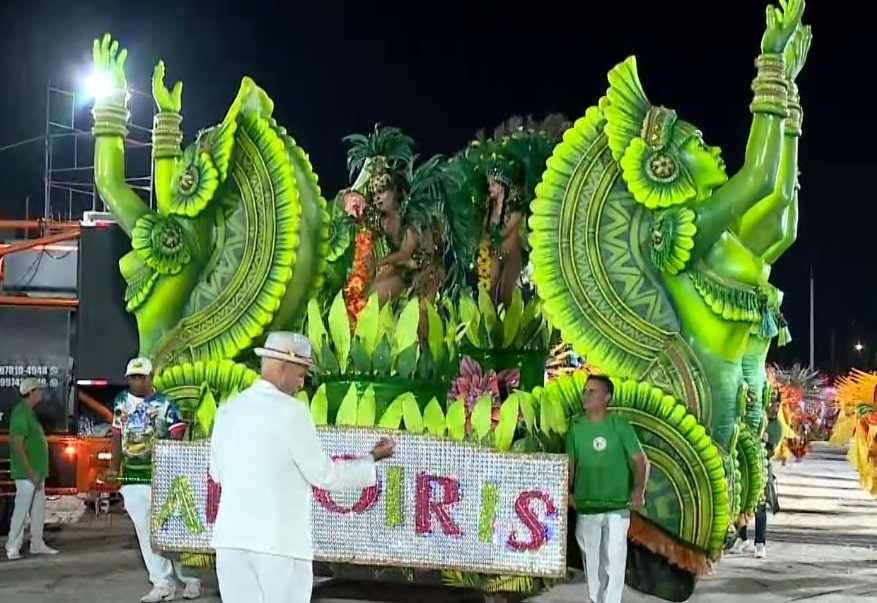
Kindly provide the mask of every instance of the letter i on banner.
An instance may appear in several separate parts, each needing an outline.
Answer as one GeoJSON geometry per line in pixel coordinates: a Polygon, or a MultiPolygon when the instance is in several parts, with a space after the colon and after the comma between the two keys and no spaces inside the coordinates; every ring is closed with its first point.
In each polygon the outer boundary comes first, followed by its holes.
{"type": "Polygon", "coordinates": [[[401,526],[403,522],[402,500],[403,496],[404,470],[402,467],[394,466],[387,467],[386,476],[385,507],[385,525],[392,528],[401,526]]]}
{"type": "Polygon", "coordinates": [[[432,534],[432,516],[436,518],[445,534],[451,536],[463,536],[463,531],[453,520],[449,512],[450,508],[460,500],[460,493],[459,482],[452,478],[444,476],[436,476],[425,473],[420,473],[417,478],[415,498],[415,534],[420,535],[432,534]],[[438,501],[433,499],[433,489],[435,485],[441,490],[441,497],[438,501]]]}
{"type": "Polygon", "coordinates": [[[489,543],[493,541],[497,504],[497,487],[489,481],[483,484],[481,492],[481,502],[478,529],[478,538],[480,542],[489,543]]]}

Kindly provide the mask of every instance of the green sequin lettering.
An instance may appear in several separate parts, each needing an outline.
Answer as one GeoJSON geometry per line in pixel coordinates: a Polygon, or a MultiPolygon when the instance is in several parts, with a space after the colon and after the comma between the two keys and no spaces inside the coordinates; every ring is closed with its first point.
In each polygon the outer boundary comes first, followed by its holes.
{"type": "Polygon", "coordinates": [[[387,469],[386,478],[386,492],[385,525],[388,527],[397,527],[401,526],[403,522],[402,501],[404,470],[402,467],[391,466],[387,469]]]}
{"type": "Polygon", "coordinates": [[[494,533],[494,525],[496,517],[497,497],[497,489],[494,484],[487,482],[482,486],[481,497],[481,504],[478,531],[478,537],[479,541],[487,543],[492,542],[494,533]]]}
{"type": "Polygon", "coordinates": [[[167,495],[153,524],[153,530],[158,532],[176,513],[180,516],[187,530],[194,535],[200,535],[204,530],[196,508],[191,484],[187,476],[181,475],[173,479],[167,495]]]}

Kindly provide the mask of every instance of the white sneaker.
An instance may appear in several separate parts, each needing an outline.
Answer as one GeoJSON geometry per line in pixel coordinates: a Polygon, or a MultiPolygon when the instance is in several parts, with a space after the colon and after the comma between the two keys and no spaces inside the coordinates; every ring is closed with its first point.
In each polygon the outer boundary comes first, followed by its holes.
{"type": "Polygon", "coordinates": [[[8,560],[17,560],[21,559],[21,555],[19,551],[12,550],[10,549],[6,549],[6,556],[8,560]]]}
{"type": "Polygon", "coordinates": [[[53,555],[57,555],[59,551],[50,547],[45,544],[41,544],[37,545],[31,544],[29,551],[31,555],[45,555],[49,556],[53,555]]]}
{"type": "Polygon", "coordinates": [[[141,603],[158,603],[166,601],[173,601],[176,597],[176,589],[173,587],[153,587],[151,591],[140,599],[141,603]]]}
{"type": "Polygon", "coordinates": [[[754,557],[762,559],[766,557],[766,547],[764,543],[755,544],[754,557]]]}
{"type": "Polygon", "coordinates": [[[738,537],[733,546],[729,549],[728,553],[733,555],[742,554],[747,554],[751,553],[755,551],[755,547],[747,540],[743,540],[738,537]]]}
{"type": "Polygon", "coordinates": [[[191,579],[193,580],[184,580],[184,588],[182,596],[185,599],[196,599],[200,598],[201,594],[201,584],[199,580],[191,579]]]}

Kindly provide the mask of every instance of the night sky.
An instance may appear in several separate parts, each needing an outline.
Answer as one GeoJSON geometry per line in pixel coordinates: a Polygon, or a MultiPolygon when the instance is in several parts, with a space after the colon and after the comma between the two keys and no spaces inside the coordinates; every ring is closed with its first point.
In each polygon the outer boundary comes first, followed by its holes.
{"type": "MultiPolygon", "coordinates": [[[[606,91],[606,71],[629,55],[636,54],[645,91],[653,103],[669,106],[704,132],[707,143],[721,145],[730,173],[740,167],[749,127],[750,84],[764,22],[763,3],[606,2],[599,8],[564,8],[565,4],[468,2],[420,3],[314,1],[306,2],[78,1],[7,3],[0,11],[0,69],[5,85],[0,101],[6,119],[0,127],[0,146],[37,136],[45,130],[47,83],[79,93],[89,68],[92,39],[110,30],[128,49],[128,86],[148,92],[154,62],[164,57],[169,81],[184,80],[183,109],[187,142],[201,128],[219,121],[237,92],[241,76],[250,75],[274,98],[276,116],[310,154],[327,197],[346,184],[343,135],[369,131],[376,122],[399,126],[416,139],[421,154],[451,153],[465,146],[481,126],[491,128],[510,115],[561,112],[576,119],[606,91]]],[[[872,265],[875,218],[873,183],[877,173],[874,95],[866,75],[874,70],[873,28],[868,17],[830,2],[811,0],[804,15],[815,35],[809,61],[799,79],[805,118],[800,161],[802,187],[798,243],[775,266],[773,281],[786,292],[785,310],[795,341],[775,356],[785,362],[808,360],[809,271],[812,264],[816,285],[816,361],[823,369],[831,370],[831,331],[835,330],[834,362],[838,371],[855,362],[871,364],[877,347],[877,292],[872,265]],[[857,359],[852,346],[859,340],[866,346],[864,358],[857,359]]],[[[23,217],[28,195],[31,215],[41,213],[43,201],[43,148],[42,141],[0,152],[0,217],[23,217]]],[[[89,128],[87,109],[76,113],[78,128],[89,128]]],[[[53,196],[53,212],[67,213],[67,204],[53,196]]],[[[70,149],[56,151],[57,161],[72,161],[70,149]]]]}

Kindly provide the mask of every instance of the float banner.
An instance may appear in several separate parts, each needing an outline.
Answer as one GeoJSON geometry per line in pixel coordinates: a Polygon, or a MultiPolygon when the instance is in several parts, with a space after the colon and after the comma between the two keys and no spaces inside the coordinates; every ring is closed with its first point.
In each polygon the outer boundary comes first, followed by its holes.
{"type": "MultiPolygon", "coordinates": [[[[454,569],[496,574],[562,577],[566,572],[568,474],[566,455],[499,453],[479,446],[426,436],[372,429],[333,427],[318,429],[324,449],[336,459],[367,455],[378,439],[391,434],[396,440],[395,456],[378,464],[378,485],[361,490],[335,493],[312,489],[313,537],[315,560],[327,562],[408,567],[427,569],[454,569]]],[[[208,477],[209,442],[176,442],[164,440],[156,443],[153,460],[152,539],[156,549],[179,552],[211,552],[210,543],[222,489],[208,477]]],[[[259,491],[253,490],[253,513],[259,513],[259,491]]]]}

